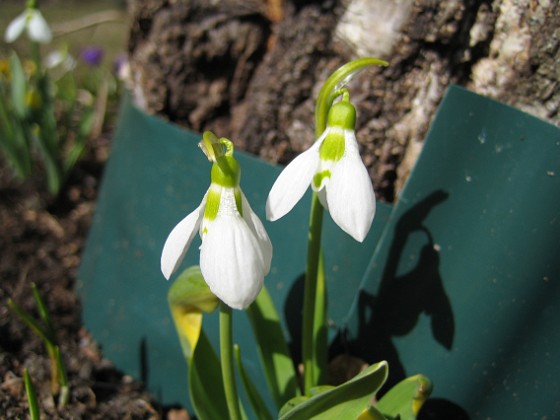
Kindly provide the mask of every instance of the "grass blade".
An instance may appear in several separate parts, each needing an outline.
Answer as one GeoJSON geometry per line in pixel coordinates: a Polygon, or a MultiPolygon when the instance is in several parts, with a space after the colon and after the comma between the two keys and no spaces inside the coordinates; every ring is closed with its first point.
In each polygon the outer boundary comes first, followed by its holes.
{"type": "Polygon", "coordinates": [[[26,393],[28,400],[29,408],[29,412],[31,420],[40,420],[40,412],[37,398],[34,386],[31,379],[27,369],[24,369],[24,380],[26,393]]]}

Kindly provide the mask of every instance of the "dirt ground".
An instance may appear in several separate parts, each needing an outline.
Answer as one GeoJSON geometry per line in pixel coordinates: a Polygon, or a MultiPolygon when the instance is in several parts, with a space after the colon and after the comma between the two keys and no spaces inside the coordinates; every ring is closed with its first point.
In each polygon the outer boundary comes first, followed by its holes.
{"type": "Polygon", "coordinates": [[[109,136],[105,135],[91,143],[90,149],[72,173],[59,198],[53,201],[44,194],[40,176],[23,183],[14,179],[4,161],[0,157],[0,254],[0,419],[28,418],[28,405],[23,382],[23,369],[27,368],[36,387],[43,418],[56,419],[152,419],[161,418],[188,419],[185,410],[172,410],[160,406],[143,388],[142,384],[116,370],[91,338],[81,322],[81,305],[74,288],[81,255],[95,208],[95,201],[109,146],[109,136]],[[50,365],[46,350],[41,340],[22,323],[7,306],[7,300],[11,298],[31,314],[37,315],[36,305],[31,294],[31,283],[36,284],[46,302],[56,327],[63,358],[67,369],[71,392],[68,405],[64,409],[58,410],[50,388],[50,365]]]}

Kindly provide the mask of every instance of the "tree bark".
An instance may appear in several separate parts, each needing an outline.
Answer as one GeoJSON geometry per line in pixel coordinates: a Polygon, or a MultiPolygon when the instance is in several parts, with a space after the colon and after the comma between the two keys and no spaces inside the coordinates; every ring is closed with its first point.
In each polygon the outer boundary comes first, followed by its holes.
{"type": "Polygon", "coordinates": [[[416,159],[431,121],[448,85],[454,83],[520,108],[559,125],[560,84],[560,4],[552,0],[354,0],[350,1],[332,0],[229,0],[215,1],[193,0],[137,0],[129,4],[133,19],[129,48],[133,91],[137,104],[146,110],[198,131],[209,129],[232,140],[240,147],[273,162],[287,163],[313,142],[313,109],[318,90],[328,75],[344,62],[362,56],[375,56],[391,62],[389,67],[369,70],[350,85],[351,98],[357,105],[358,114],[357,135],[378,196],[392,202],[416,159]]]}

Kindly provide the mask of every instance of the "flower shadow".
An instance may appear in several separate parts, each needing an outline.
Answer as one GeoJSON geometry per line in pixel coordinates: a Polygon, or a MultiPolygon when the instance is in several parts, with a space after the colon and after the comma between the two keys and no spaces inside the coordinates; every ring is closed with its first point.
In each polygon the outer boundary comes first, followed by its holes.
{"type": "MultiPolygon", "coordinates": [[[[448,198],[448,193],[438,189],[400,215],[394,226],[394,234],[376,295],[360,290],[357,302],[357,334],[349,339],[347,332],[341,331],[332,344],[330,350],[331,356],[344,353],[360,358],[370,364],[382,360],[388,361],[391,372],[381,394],[408,376],[400,359],[394,338],[408,335],[414,330],[421,315],[429,316],[432,335],[435,341],[448,350],[452,350],[455,333],[455,321],[450,301],[446,293],[443,280],[440,274],[440,257],[439,248],[430,231],[423,223],[433,209],[448,198]],[[405,258],[410,258],[410,242],[414,243],[413,251],[417,263],[405,273],[398,271],[405,258]]],[[[442,404],[431,404],[431,409],[435,409],[435,418],[450,418],[445,416],[452,413],[463,413],[464,409],[449,401],[442,404]],[[442,406],[445,413],[437,413],[442,406]]],[[[456,418],[468,418],[461,415],[456,418]]]]}

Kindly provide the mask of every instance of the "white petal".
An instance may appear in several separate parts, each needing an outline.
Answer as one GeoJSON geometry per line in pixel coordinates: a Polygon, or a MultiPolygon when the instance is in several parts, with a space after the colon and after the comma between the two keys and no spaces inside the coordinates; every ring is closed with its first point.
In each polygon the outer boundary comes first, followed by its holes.
{"type": "Polygon", "coordinates": [[[236,309],[242,309],[248,306],[255,300],[263,285],[264,277],[264,269],[260,253],[260,245],[245,221],[240,216],[228,215],[217,217],[212,226],[203,239],[200,255],[200,265],[203,276],[210,289],[215,295],[229,306],[236,309]]]}
{"type": "Polygon", "coordinates": [[[15,41],[21,34],[25,28],[26,25],[27,13],[25,12],[13,19],[5,31],[4,39],[6,43],[10,43],[15,41]]]}
{"type": "Polygon", "coordinates": [[[241,191],[242,197],[243,218],[255,236],[259,244],[262,257],[262,261],[265,275],[269,273],[272,256],[272,245],[268,235],[261,221],[253,211],[245,195],[241,191]]]}
{"type": "Polygon", "coordinates": [[[344,156],[333,169],[331,178],[326,187],[329,212],[332,218],[339,227],[359,242],[364,240],[371,226],[375,213],[375,196],[369,175],[360,157],[356,140],[353,131],[348,130],[346,134],[346,151],[344,156]]]}
{"type": "Polygon", "coordinates": [[[238,190],[242,194],[238,188],[226,187],[221,187],[216,184],[212,184],[211,188],[220,188],[220,201],[218,211],[218,216],[240,216],[239,210],[237,207],[237,203],[235,195],[238,190]]]}
{"type": "Polygon", "coordinates": [[[52,39],[52,34],[50,29],[46,21],[40,11],[34,8],[27,27],[28,34],[30,39],[42,43],[49,43],[52,39]]]}
{"type": "Polygon", "coordinates": [[[281,173],[275,182],[269,194],[266,205],[266,214],[268,220],[274,221],[282,217],[290,211],[301,198],[304,194],[309,186],[318,167],[319,159],[319,147],[324,137],[321,137],[307,150],[294,159],[281,173]]]}
{"type": "Polygon", "coordinates": [[[167,280],[178,267],[181,263],[199,227],[203,214],[206,201],[206,195],[199,207],[187,216],[176,225],[169,235],[166,241],[162,252],[161,261],[161,270],[167,280]]]}
{"type": "Polygon", "coordinates": [[[317,195],[320,202],[324,209],[326,209],[328,212],[328,204],[326,194],[326,188],[323,188],[318,191],[317,190],[317,195]]]}

